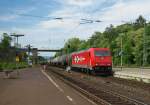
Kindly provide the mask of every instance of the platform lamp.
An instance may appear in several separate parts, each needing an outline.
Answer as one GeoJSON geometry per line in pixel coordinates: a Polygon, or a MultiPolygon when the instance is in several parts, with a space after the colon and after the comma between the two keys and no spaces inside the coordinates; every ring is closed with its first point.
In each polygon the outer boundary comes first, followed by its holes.
{"type": "Polygon", "coordinates": [[[18,48],[18,38],[24,36],[23,34],[16,34],[14,33],[10,35],[17,38],[17,40],[16,45],[17,43],[16,47],[18,48]]]}
{"type": "Polygon", "coordinates": [[[146,64],[147,62],[146,47],[146,36],[145,38],[146,34],[145,36],[146,32],[146,22],[145,20],[144,27],[143,40],[143,64],[142,62],[143,69],[146,64]]]}
{"type": "Polygon", "coordinates": [[[120,34],[121,38],[121,39],[120,43],[121,41],[120,46],[121,47],[120,56],[121,57],[120,60],[121,60],[120,63],[121,69],[122,71],[123,61],[123,38],[122,38],[124,34],[122,33],[120,34]]]}
{"type": "MultiPolygon", "coordinates": [[[[81,19],[80,20],[80,25],[83,24],[91,24],[105,22],[101,20],[96,20],[84,18],[83,18],[81,19]]],[[[87,69],[87,74],[89,74],[88,70],[87,69]]],[[[90,43],[90,48],[91,46],[91,41],[90,43]]],[[[89,78],[89,77],[88,76],[88,78],[89,78]]]]}
{"type": "MultiPolygon", "coordinates": [[[[20,34],[16,34],[14,33],[9,36],[12,36],[17,38],[17,40],[16,45],[17,43],[16,47],[18,50],[18,38],[23,36],[25,35],[20,34]]],[[[18,53],[17,50],[15,55],[16,57],[16,66],[18,69],[18,62],[20,61],[18,55],[18,53]]],[[[19,71],[17,69],[17,74],[19,77],[19,71]]]]}

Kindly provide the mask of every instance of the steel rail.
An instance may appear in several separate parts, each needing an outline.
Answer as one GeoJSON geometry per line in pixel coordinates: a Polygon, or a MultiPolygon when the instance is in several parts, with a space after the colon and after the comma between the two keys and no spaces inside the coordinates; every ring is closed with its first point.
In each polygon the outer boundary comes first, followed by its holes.
{"type": "MultiPolygon", "coordinates": [[[[56,70],[51,70],[52,73],[57,75],[54,76],[56,76],[61,80],[65,82],[67,84],[83,94],[84,95],[95,102],[99,104],[106,105],[114,105],[110,102],[115,102],[115,98],[117,97],[126,102],[127,102],[127,105],[149,105],[147,104],[146,104],[137,100],[133,99],[123,95],[119,94],[115,92],[109,91],[107,89],[107,91],[101,88],[100,87],[100,91],[101,91],[112,96],[115,96],[111,98],[113,99],[104,100],[106,99],[101,99],[100,97],[96,96],[96,94],[91,93],[86,90],[81,88],[81,87],[74,83],[73,82],[74,80],[68,77],[64,77],[66,76],[60,73],[61,72],[56,72],[56,70]]],[[[120,103],[122,102],[117,102],[120,103]]]]}
{"type": "Polygon", "coordinates": [[[99,97],[96,96],[83,89],[76,85],[72,83],[66,79],[65,80],[65,76],[64,78],[63,75],[56,73],[58,72],[52,71],[52,73],[57,74],[54,76],[58,76],[56,77],[65,83],[70,86],[84,95],[88,98],[97,103],[104,105],[113,105],[104,100],[99,98],[99,97]]]}

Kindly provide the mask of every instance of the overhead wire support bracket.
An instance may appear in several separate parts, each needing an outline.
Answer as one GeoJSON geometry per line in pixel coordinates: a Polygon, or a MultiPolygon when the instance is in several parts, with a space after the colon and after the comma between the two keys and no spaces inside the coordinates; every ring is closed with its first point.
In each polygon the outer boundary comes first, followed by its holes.
{"type": "Polygon", "coordinates": [[[92,23],[97,22],[95,23],[103,22],[100,20],[95,20],[85,19],[81,19],[80,25],[81,24],[85,24],[92,23]]]}

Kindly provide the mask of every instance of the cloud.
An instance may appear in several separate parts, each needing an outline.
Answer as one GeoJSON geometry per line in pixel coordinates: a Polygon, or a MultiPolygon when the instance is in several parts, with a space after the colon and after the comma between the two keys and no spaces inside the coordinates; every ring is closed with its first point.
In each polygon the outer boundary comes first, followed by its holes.
{"type": "MultiPolygon", "coordinates": [[[[29,29],[19,28],[13,27],[15,28],[10,29],[8,34],[13,33],[19,34],[23,34],[25,35],[24,37],[20,37],[19,39],[19,43],[23,44],[21,45],[23,46],[27,46],[25,45],[30,44],[34,47],[41,48],[45,47],[50,49],[54,49],[63,47],[64,40],[65,34],[64,36],[62,32],[62,35],[60,31],[56,32],[55,30],[43,29],[42,29],[38,27],[33,27],[29,29]]],[[[1,33],[5,32],[6,31],[1,31],[1,33]]]]}
{"type": "MultiPolygon", "coordinates": [[[[64,19],[62,20],[48,20],[40,21],[36,24],[33,26],[26,28],[16,27],[11,29],[11,32],[13,32],[25,34],[25,37],[21,38],[20,41],[23,45],[29,44],[29,43],[33,45],[34,47],[38,47],[40,48],[45,47],[53,49],[61,48],[64,44],[66,39],[73,37],[78,37],[82,39],[87,39],[96,31],[104,31],[106,27],[110,25],[110,24],[117,25],[122,24],[121,22],[122,20],[127,21],[133,21],[140,15],[142,15],[148,19],[150,14],[150,5],[149,7],[150,1],[148,0],[142,0],[144,1],[138,0],[116,0],[115,4],[105,7],[107,6],[101,6],[104,2],[108,2],[110,1],[102,0],[56,0],[63,4],[63,6],[59,9],[54,10],[50,12],[47,16],[52,17],[61,17],[64,19]],[[100,23],[86,24],[79,25],[79,22],[80,24],[82,18],[91,19],[96,19],[104,21],[100,23]],[[87,12],[87,10],[91,9],[90,6],[94,10],[97,10],[92,12],[87,12]],[[97,9],[97,8],[102,8],[98,10],[97,9]]],[[[10,19],[13,18],[14,17],[10,17],[10,19]]]]}
{"type": "Polygon", "coordinates": [[[112,5],[111,7],[103,9],[103,11],[96,11],[95,13],[89,14],[83,11],[80,11],[80,9],[74,8],[70,9],[69,7],[66,7],[60,10],[54,11],[54,12],[49,14],[48,16],[52,16],[57,17],[57,16],[64,17],[64,20],[52,20],[42,21],[37,24],[33,30],[30,30],[30,33],[28,32],[31,36],[35,36],[35,37],[34,38],[38,40],[40,38],[36,37],[37,36],[41,36],[43,33],[45,37],[42,37],[41,40],[47,38],[50,34],[53,36],[53,40],[56,40],[57,43],[54,44],[58,45],[58,42],[61,42],[61,47],[63,42],[61,39],[65,39],[73,37],[79,37],[83,39],[85,39],[89,37],[96,31],[104,31],[105,27],[108,26],[110,25],[108,24],[115,24],[113,25],[121,24],[121,21],[124,20],[129,20],[137,18],[137,16],[141,14],[142,13],[145,15],[149,13],[149,8],[148,4],[150,4],[149,1],[143,2],[125,2],[121,0],[122,1],[118,1],[115,5],[112,5]],[[103,21],[102,23],[92,24],[79,25],[80,19],[82,18],[86,18],[88,17],[90,19],[99,19],[103,21]]]}
{"type": "Polygon", "coordinates": [[[0,21],[8,21],[16,19],[18,16],[16,15],[2,15],[4,16],[0,16],[0,21]]]}
{"type": "Polygon", "coordinates": [[[81,6],[87,6],[92,5],[95,0],[65,0],[68,4],[72,5],[81,6]]]}
{"type": "MultiPolygon", "coordinates": [[[[105,21],[115,22],[116,20],[116,22],[120,21],[121,22],[122,20],[131,21],[135,20],[139,15],[143,15],[144,17],[149,15],[150,13],[150,5],[149,7],[150,1],[148,0],[141,1],[139,0],[135,0],[134,2],[132,1],[124,2],[126,1],[120,1],[116,3],[116,4],[111,7],[106,9],[107,10],[104,10],[103,16],[101,18],[105,21]]],[[[148,18],[147,16],[146,18],[148,18]]]]}
{"type": "Polygon", "coordinates": [[[8,13],[10,12],[4,14],[0,14],[0,21],[12,21],[17,19],[22,16],[20,15],[22,14],[26,14],[34,10],[35,9],[37,8],[34,7],[27,7],[29,8],[24,9],[26,8],[17,8],[13,10],[9,10],[12,12],[8,13]]]}
{"type": "Polygon", "coordinates": [[[78,24],[78,23],[71,19],[69,20],[64,20],[60,21],[62,20],[58,21],[60,20],[55,20],[43,21],[38,24],[38,26],[43,28],[46,29],[53,29],[51,28],[56,29],[70,29],[74,27],[74,26],[78,24]]]}

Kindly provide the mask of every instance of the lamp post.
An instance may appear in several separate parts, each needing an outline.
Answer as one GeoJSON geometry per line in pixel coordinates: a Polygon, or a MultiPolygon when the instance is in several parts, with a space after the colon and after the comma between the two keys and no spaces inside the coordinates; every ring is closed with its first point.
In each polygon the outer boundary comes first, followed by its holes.
{"type": "Polygon", "coordinates": [[[142,66],[144,67],[147,63],[147,48],[146,43],[147,45],[146,38],[146,30],[147,22],[150,22],[150,21],[145,20],[144,24],[144,28],[143,39],[143,61],[142,66]]]}
{"type": "Polygon", "coordinates": [[[124,33],[120,34],[121,38],[120,43],[121,50],[120,52],[120,56],[121,58],[120,59],[120,63],[121,69],[122,71],[123,61],[123,41],[122,36],[123,38],[123,34],[124,33]]]}
{"type": "MultiPolygon", "coordinates": [[[[128,31],[125,29],[121,36],[121,65],[120,63],[121,67],[121,71],[122,70],[123,62],[123,38],[122,40],[123,34],[126,36],[128,31]]],[[[132,25],[133,22],[131,21],[121,20],[121,23],[128,24],[132,25]]],[[[129,54],[130,53],[126,52],[127,62],[127,66],[129,66],[129,54]]]]}
{"type": "Polygon", "coordinates": [[[25,35],[19,34],[12,33],[14,34],[10,35],[17,38],[17,40],[16,45],[17,43],[16,48],[18,48],[18,38],[23,36],[25,35]]]}
{"type": "Polygon", "coordinates": [[[121,51],[120,55],[121,59],[120,58],[121,62],[120,60],[121,71],[122,69],[122,61],[123,55],[122,57],[123,53],[123,50],[122,45],[123,47],[122,42],[122,38],[123,34],[121,34],[121,43],[120,41],[121,51]]]}
{"type": "Polygon", "coordinates": [[[122,69],[122,52],[123,54],[122,45],[122,35],[121,38],[121,71],[122,69]]]}
{"type": "MultiPolygon", "coordinates": [[[[86,24],[99,23],[104,22],[100,20],[85,19],[86,18],[82,19],[79,20],[81,20],[80,24],[86,24]]],[[[89,70],[87,70],[87,74],[89,74],[89,70]]],[[[91,46],[91,41],[90,43],[90,48],[91,46]]],[[[88,77],[89,79],[89,76],[88,77]]]]}
{"type": "MultiPolygon", "coordinates": [[[[18,38],[23,36],[25,35],[17,34],[13,33],[15,34],[10,35],[17,38],[17,42],[15,43],[17,44],[16,47],[17,49],[18,47],[18,38]]],[[[19,61],[19,57],[16,50],[16,65],[17,69],[18,69],[18,63],[20,60],[19,61]]],[[[19,77],[19,71],[17,70],[17,74],[19,77]]]]}
{"type": "Polygon", "coordinates": [[[145,34],[146,22],[144,23],[144,27],[143,40],[143,64],[142,62],[143,69],[146,64],[147,59],[146,56],[146,45],[145,47],[146,43],[145,38],[145,34]]]}

